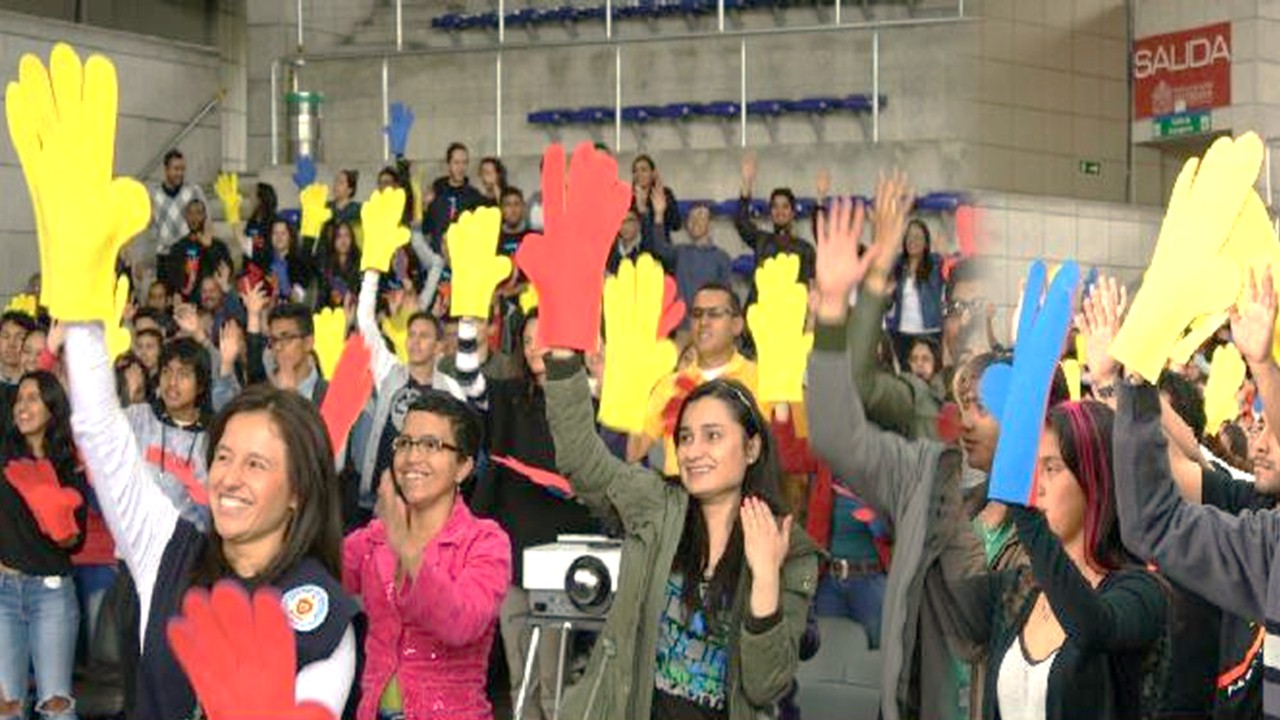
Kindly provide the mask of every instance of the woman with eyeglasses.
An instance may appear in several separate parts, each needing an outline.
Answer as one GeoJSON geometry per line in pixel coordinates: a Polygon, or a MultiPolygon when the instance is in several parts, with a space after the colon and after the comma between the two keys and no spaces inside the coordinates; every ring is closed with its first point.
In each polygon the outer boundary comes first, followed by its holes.
{"type": "Polygon", "coordinates": [[[361,598],[370,620],[357,720],[428,719],[488,720],[494,716],[486,694],[488,661],[511,571],[511,548],[506,534],[494,521],[478,519],[462,500],[459,487],[472,473],[480,446],[481,424],[464,403],[441,391],[428,390],[410,405],[400,434],[393,442],[394,461],[379,483],[375,521],[346,537],[343,555],[343,583],[347,590],[361,598]]]}
{"type": "MultiPolygon", "coordinates": [[[[144,445],[125,411],[119,407],[101,325],[73,322],[66,327],[66,354],[72,410],[72,432],[92,477],[102,514],[135,584],[140,614],[137,638],[140,642],[135,702],[125,710],[129,719],[168,720],[201,716],[198,699],[165,634],[170,620],[180,614],[186,591],[229,579],[249,590],[266,585],[279,590],[294,633],[297,671],[293,694],[298,702],[315,701],[340,718],[355,685],[358,647],[355,625],[359,610],[339,583],[342,534],[339,488],[334,469],[334,451],[316,407],[297,394],[261,385],[249,389],[223,408],[210,424],[206,454],[209,525],[204,530],[182,514],[160,484],[160,467],[143,454],[144,445]]],[[[173,361],[175,398],[197,383],[186,364],[173,361]]],[[[194,463],[196,457],[166,458],[166,469],[179,460],[194,463]]],[[[169,445],[163,440],[158,448],[163,457],[169,445]]]]}

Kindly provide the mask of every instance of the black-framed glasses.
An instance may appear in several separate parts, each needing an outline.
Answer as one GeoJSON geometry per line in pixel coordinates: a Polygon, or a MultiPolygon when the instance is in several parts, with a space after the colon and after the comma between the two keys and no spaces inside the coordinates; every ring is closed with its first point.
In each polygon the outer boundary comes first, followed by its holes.
{"type": "Polygon", "coordinates": [[[427,455],[434,455],[444,450],[448,450],[457,453],[461,453],[460,448],[437,437],[429,435],[418,437],[400,435],[393,440],[392,445],[393,452],[397,454],[409,454],[416,449],[422,450],[427,455]]]}
{"type": "Polygon", "coordinates": [[[708,308],[696,307],[689,310],[689,316],[695,321],[704,319],[716,320],[735,315],[733,309],[726,307],[714,307],[708,308]]]}
{"type": "Polygon", "coordinates": [[[295,333],[281,333],[283,334],[272,336],[268,336],[267,342],[269,347],[273,349],[282,345],[302,338],[303,335],[295,333]]]}

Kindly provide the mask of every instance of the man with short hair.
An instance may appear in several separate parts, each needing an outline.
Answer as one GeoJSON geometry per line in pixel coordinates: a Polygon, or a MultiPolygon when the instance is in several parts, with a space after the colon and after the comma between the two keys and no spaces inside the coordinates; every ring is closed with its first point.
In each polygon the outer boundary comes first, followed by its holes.
{"type": "Polygon", "coordinates": [[[17,385],[23,375],[22,360],[22,350],[26,335],[36,327],[34,319],[25,313],[14,310],[9,310],[0,315],[0,383],[7,385],[17,385]]]}
{"type": "Polygon", "coordinates": [[[728,286],[711,283],[702,287],[694,296],[689,312],[692,323],[692,346],[694,350],[694,360],[689,367],[671,373],[658,382],[651,393],[643,433],[629,437],[626,460],[634,462],[646,457],[655,442],[663,443],[663,473],[669,475],[677,474],[678,469],[674,444],[674,428],[668,424],[675,416],[667,410],[674,403],[678,403],[696,386],[716,378],[728,378],[742,382],[754,395],[757,385],[757,365],[738,352],[738,340],[745,328],[742,307],[738,298],[728,286]]]}
{"type": "Polygon", "coordinates": [[[158,269],[164,267],[171,247],[188,234],[186,212],[188,204],[193,200],[199,200],[204,204],[206,199],[202,189],[197,185],[185,183],[186,162],[181,150],[174,148],[164,154],[164,179],[150,191],[153,219],[151,233],[152,247],[140,257],[135,257],[134,266],[148,277],[152,277],[158,269]]]}
{"type": "Polygon", "coordinates": [[[800,281],[808,284],[814,279],[816,252],[813,246],[797,234],[794,222],[796,215],[796,199],[790,188],[782,187],[775,188],[770,194],[770,216],[772,231],[763,231],[756,227],[751,211],[751,202],[757,170],[756,160],[752,154],[743,159],[739,209],[735,224],[743,242],[755,252],[758,265],[774,255],[787,253],[799,255],[800,261],[800,281]]]}
{"type": "MultiPolygon", "coordinates": [[[[248,359],[248,383],[269,382],[277,388],[294,390],[320,407],[328,388],[328,381],[321,376],[314,354],[314,325],[310,307],[297,303],[281,303],[269,311],[265,336],[250,310],[247,337],[248,359]],[[266,357],[266,350],[271,350],[270,366],[266,357]]],[[[233,394],[239,391],[235,377],[227,379],[226,391],[233,394]]],[[[220,398],[224,390],[220,385],[219,392],[220,398]]]]}
{"type": "Polygon", "coordinates": [[[170,249],[168,265],[163,271],[168,287],[186,302],[194,302],[199,298],[201,280],[214,276],[223,265],[230,269],[233,263],[227,245],[213,236],[212,224],[208,219],[204,202],[194,198],[186,207],[185,216],[189,232],[170,249]]]}
{"type": "MultiPolygon", "coordinates": [[[[674,272],[679,296],[690,307],[698,290],[708,284],[717,284],[727,286],[732,282],[731,260],[727,252],[715,245],[710,234],[711,211],[706,204],[698,204],[690,210],[686,219],[686,229],[690,242],[686,244],[671,244],[664,223],[651,223],[650,233],[656,252],[661,256],[666,266],[674,272]]],[[[656,218],[658,212],[665,210],[666,196],[655,194],[652,202],[656,218]]]]}

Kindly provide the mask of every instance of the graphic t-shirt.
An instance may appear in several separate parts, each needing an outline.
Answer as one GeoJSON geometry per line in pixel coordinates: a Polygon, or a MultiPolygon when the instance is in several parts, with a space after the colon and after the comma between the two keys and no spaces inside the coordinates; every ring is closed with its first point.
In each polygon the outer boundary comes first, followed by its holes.
{"type": "MultiPolygon", "coordinates": [[[[689,613],[682,604],[683,578],[679,574],[670,576],[667,583],[667,602],[659,622],[653,718],[690,717],[691,711],[701,718],[727,718],[727,680],[729,637],[728,628],[699,608],[689,613]]],[[[705,595],[706,583],[700,589],[705,595]]]]}

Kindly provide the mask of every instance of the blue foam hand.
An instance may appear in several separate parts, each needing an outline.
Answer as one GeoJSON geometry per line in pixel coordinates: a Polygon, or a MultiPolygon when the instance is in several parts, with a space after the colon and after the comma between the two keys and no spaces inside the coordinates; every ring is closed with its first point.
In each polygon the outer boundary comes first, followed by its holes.
{"type": "Polygon", "coordinates": [[[313,160],[308,156],[301,156],[296,162],[293,180],[299,190],[303,189],[315,182],[316,174],[316,170],[313,160]]]}
{"type": "Polygon", "coordinates": [[[413,111],[402,102],[395,102],[390,105],[389,124],[384,129],[388,137],[392,152],[398,156],[404,155],[407,144],[409,133],[415,118],[413,111]]]}
{"type": "Polygon", "coordinates": [[[1057,273],[1041,304],[1040,298],[1045,279],[1045,267],[1041,261],[1032,264],[1028,277],[1012,367],[991,366],[984,374],[980,389],[983,402],[990,408],[999,408],[1000,433],[990,478],[988,498],[1012,504],[1032,505],[1036,460],[1051,384],[1069,328],[1074,294],[1080,281],[1080,269],[1074,262],[1065,263],[1057,273]]]}

